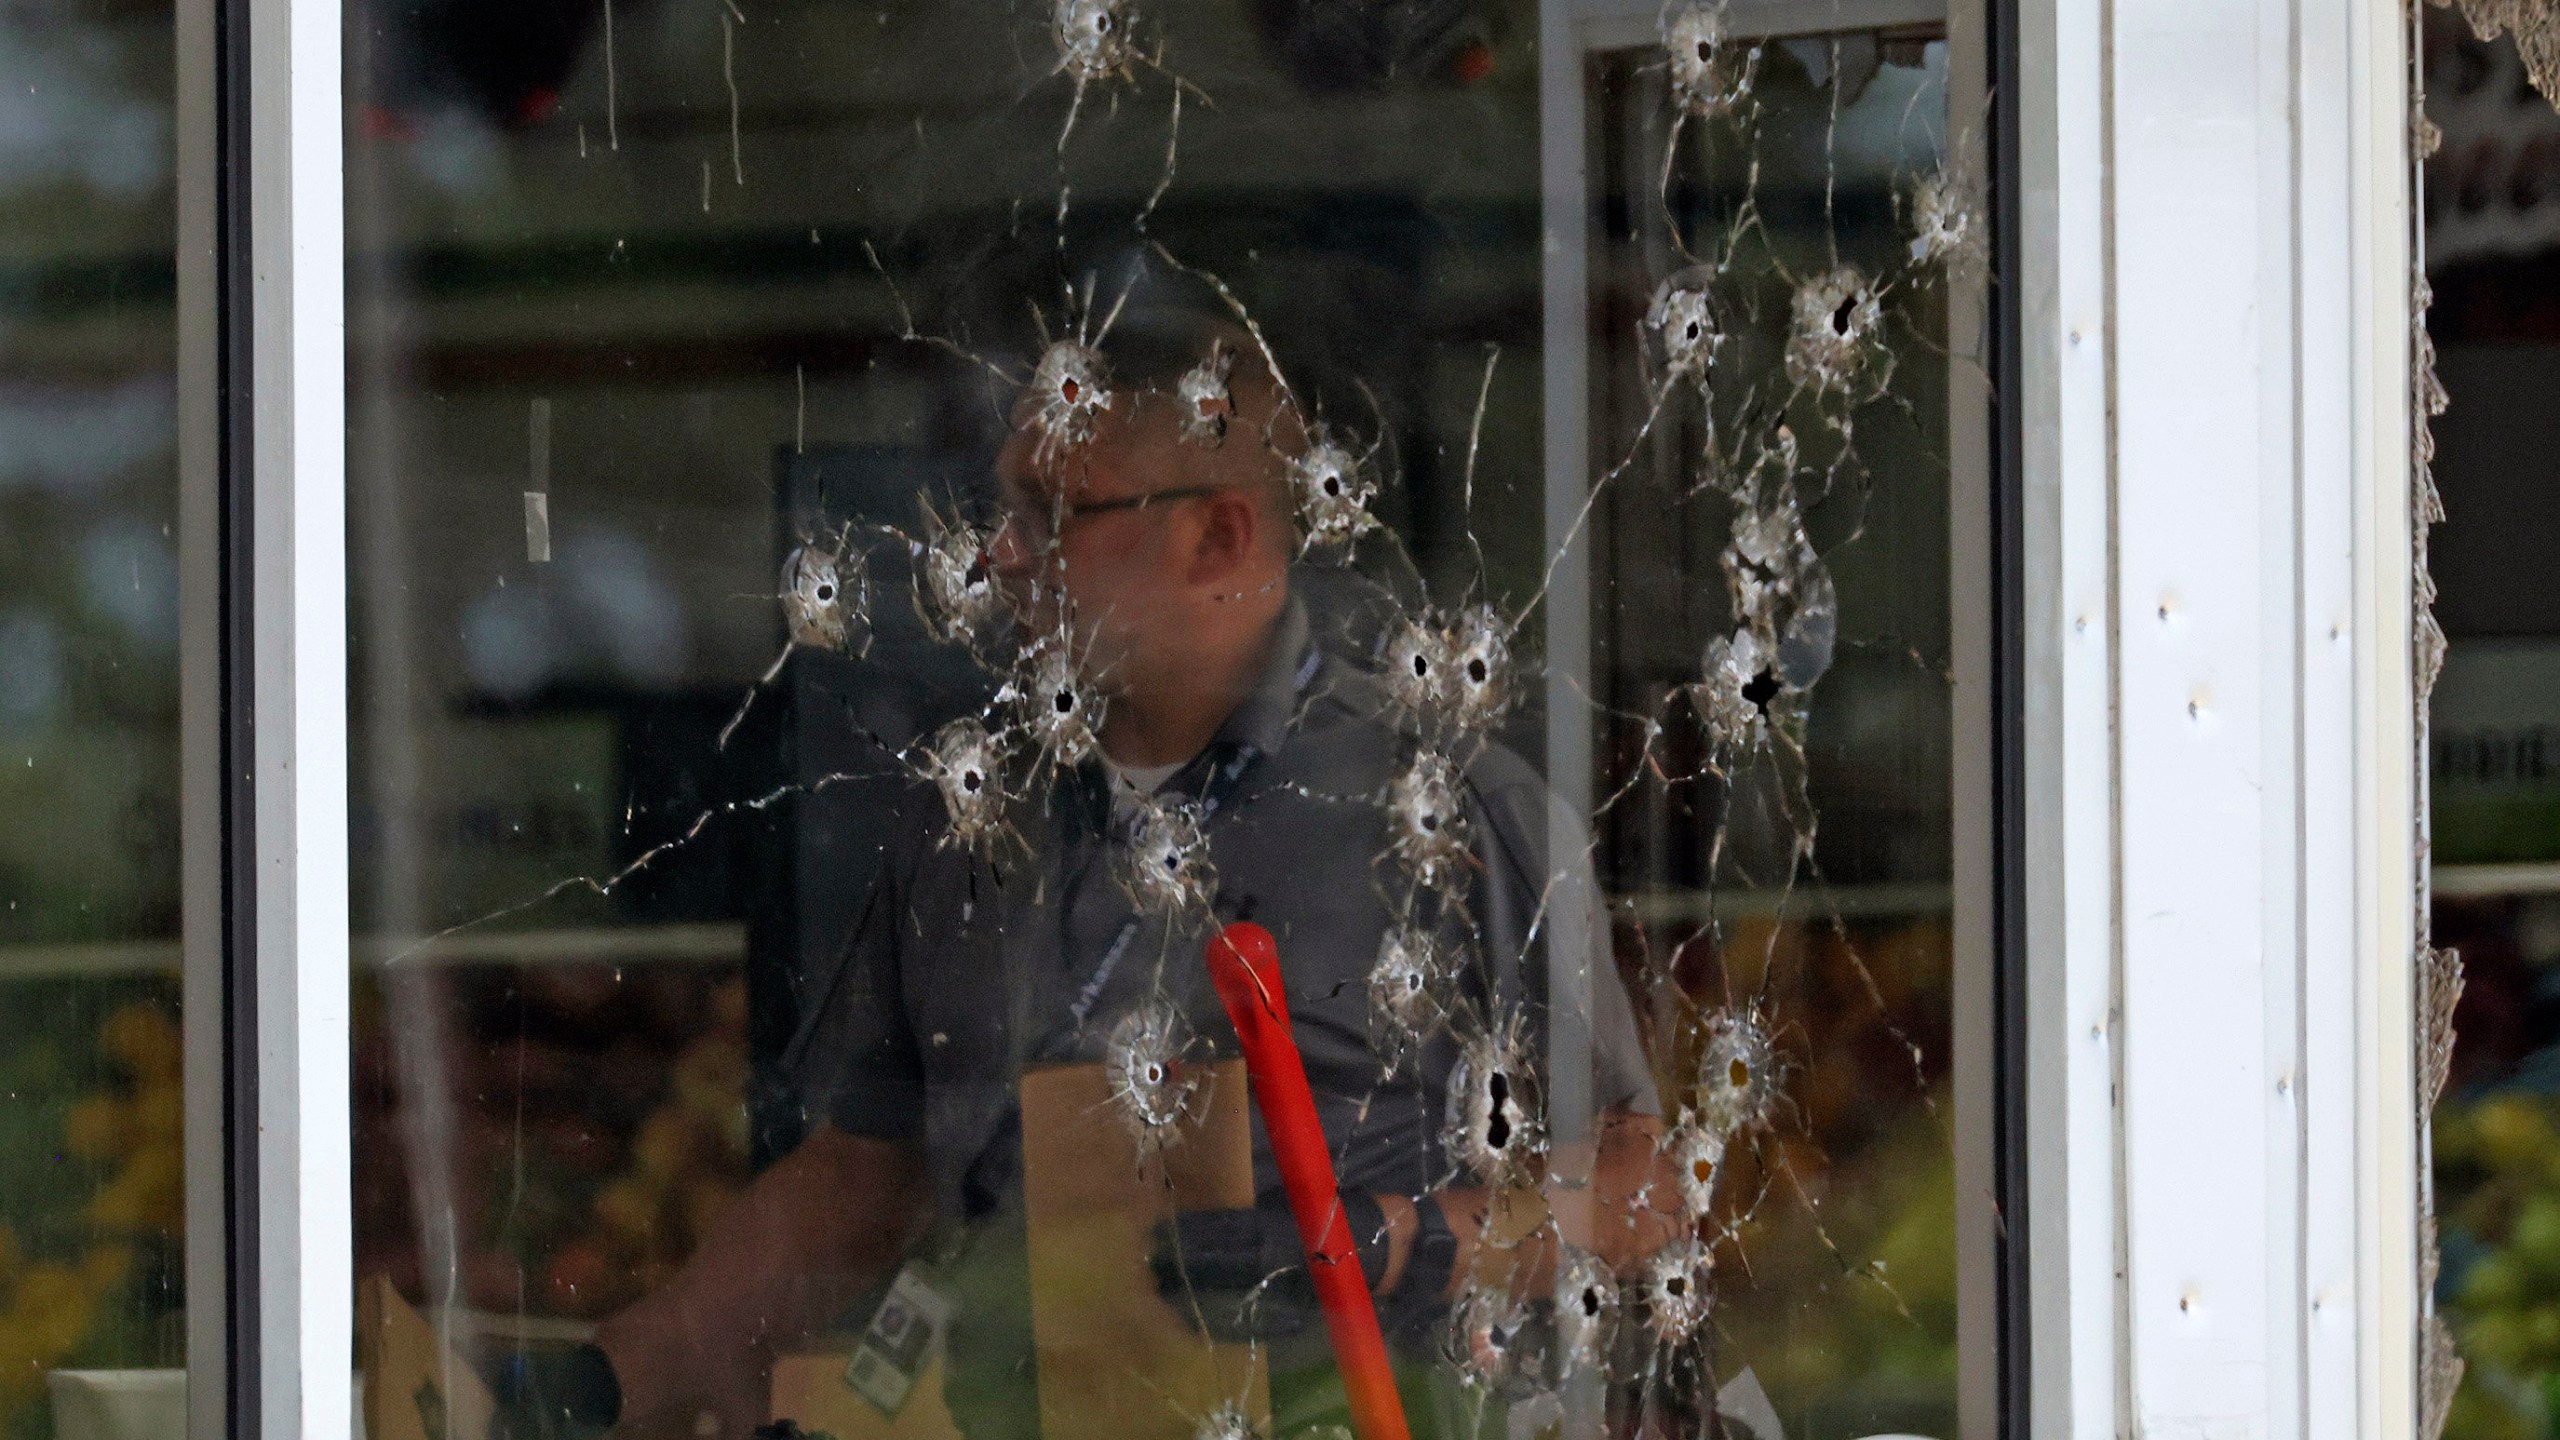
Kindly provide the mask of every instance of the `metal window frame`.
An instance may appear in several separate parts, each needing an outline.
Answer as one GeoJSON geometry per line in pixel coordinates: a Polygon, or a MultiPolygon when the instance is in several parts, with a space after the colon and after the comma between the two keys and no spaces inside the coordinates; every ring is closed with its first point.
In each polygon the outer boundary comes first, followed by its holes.
{"type": "Polygon", "coordinates": [[[1988,767],[1989,835],[1975,839],[1991,872],[1989,997],[1991,1094],[1969,1110],[1990,1132],[1982,1141],[1993,1157],[1992,1192],[1999,1223],[1989,1286],[1990,1327],[1997,1344],[1990,1376],[1969,1370],[1964,1417],[1969,1437],[2032,1435],[2036,1354],[2029,1277],[2034,1222],[2028,1172],[2025,851],[2025,638],[2023,493],[2024,417],[2019,276],[2024,273],[2019,202],[2022,108],[2018,102],[2022,0],[1988,0],[1983,80],[1989,97],[1985,168],[1992,189],[1992,271],[1987,310],[1992,422],[1988,490],[1981,507],[1990,517],[1987,561],[1977,563],[1985,577],[1990,621],[1977,726],[1988,729],[1989,744],[1977,748],[1988,767]]]}
{"type": "Polygon", "coordinates": [[[341,10],[337,0],[177,0],[177,100],[183,966],[186,1095],[189,1435],[342,1438],[354,1432],[348,964],[341,10]]]}

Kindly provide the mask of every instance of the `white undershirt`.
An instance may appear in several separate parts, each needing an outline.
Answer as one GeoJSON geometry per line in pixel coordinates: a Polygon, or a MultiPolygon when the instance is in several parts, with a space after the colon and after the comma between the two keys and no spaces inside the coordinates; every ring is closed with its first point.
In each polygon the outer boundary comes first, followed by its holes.
{"type": "Polygon", "coordinates": [[[1106,756],[1105,763],[1115,778],[1123,785],[1139,795],[1151,794],[1187,764],[1187,760],[1162,765],[1142,766],[1127,766],[1111,760],[1106,756]]]}

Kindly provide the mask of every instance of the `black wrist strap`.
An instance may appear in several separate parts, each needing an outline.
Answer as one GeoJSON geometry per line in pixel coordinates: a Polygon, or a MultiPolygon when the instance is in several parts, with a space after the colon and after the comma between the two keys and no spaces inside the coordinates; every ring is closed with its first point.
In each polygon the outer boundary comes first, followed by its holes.
{"type": "Polygon", "coordinates": [[[1362,1268],[1364,1286],[1374,1292],[1385,1273],[1390,1251],[1388,1230],[1383,1207],[1373,1194],[1365,1191],[1344,1190],[1337,1193],[1343,1222],[1362,1268]]]}
{"type": "Polygon", "coordinates": [[[565,1440],[601,1434],[619,1421],[622,1399],[620,1384],[607,1354],[591,1343],[568,1349],[512,1350],[503,1355],[486,1378],[513,1440],[565,1440]]]}
{"type": "Polygon", "coordinates": [[[1396,1288],[1380,1299],[1380,1322],[1388,1335],[1411,1348],[1428,1350],[1435,1344],[1438,1330],[1448,1315],[1446,1293],[1455,1265],[1457,1241],[1443,1208],[1434,1196],[1426,1194],[1411,1199],[1417,1216],[1417,1230],[1396,1288]]]}
{"type": "Polygon", "coordinates": [[[623,1397],[619,1379],[608,1356],[601,1348],[591,1343],[578,1346],[571,1354],[565,1367],[560,1396],[561,1413],[574,1423],[594,1429],[610,1428],[620,1421],[623,1397]]]}

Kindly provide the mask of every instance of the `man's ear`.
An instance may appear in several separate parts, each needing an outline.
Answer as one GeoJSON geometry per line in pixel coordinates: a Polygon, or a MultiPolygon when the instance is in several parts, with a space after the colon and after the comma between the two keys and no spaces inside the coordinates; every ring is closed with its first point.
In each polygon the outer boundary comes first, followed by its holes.
{"type": "Polygon", "coordinates": [[[1190,556],[1186,579],[1194,585],[1231,585],[1256,552],[1264,519],[1252,496],[1239,490],[1223,489],[1204,497],[1200,505],[1201,523],[1198,540],[1190,556]]]}

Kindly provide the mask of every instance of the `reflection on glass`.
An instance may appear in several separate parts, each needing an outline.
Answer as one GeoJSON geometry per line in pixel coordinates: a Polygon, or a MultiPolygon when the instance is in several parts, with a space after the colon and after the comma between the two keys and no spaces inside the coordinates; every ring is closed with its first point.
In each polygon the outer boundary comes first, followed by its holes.
{"type": "Polygon", "coordinates": [[[17,5],[0,18],[0,56],[13,83],[0,113],[0,471],[0,1436],[48,1437],[120,1392],[173,1425],[183,1410],[182,1164],[178,1029],[177,730],[171,12],[166,5],[17,5]]]}
{"type": "Polygon", "coordinates": [[[1596,502],[1598,662],[1619,800],[1598,827],[1617,908],[1621,972],[1654,1002],[1653,1051],[1676,1077],[1711,1041],[1717,1011],[1765,1012],[1787,1067],[1787,1122],[1731,1165],[1719,1217],[1739,1280],[1718,1289],[1719,1359],[1750,1367],[1787,1409],[1793,1434],[1953,1433],[1954,1192],[1948,1136],[1950,736],[1947,688],[1948,370],[1979,360],[1949,353],[1949,290],[1980,282],[1985,253],[1980,201],[1946,148],[1946,46],[1923,32],[1810,37],[1749,48],[1721,35],[1708,8],[1674,18],[1687,50],[1606,52],[1592,64],[1601,240],[1593,265],[1595,312],[1652,342],[1607,349],[1591,425],[1623,466],[1596,502]]]}
{"type": "Polygon", "coordinates": [[[1397,1407],[1417,1435],[1748,1428],[1768,1436],[1953,1433],[1953,1204],[1948,1121],[1947,471],[1951,295],[1979,281],[1980,195],[1944,165],[1945,52],[1928,32],[1755,41],[1713,9],[1667,14],[1657,41],[1592,55],[1584,135],[1540,136],[1536,14],[1519,5],[1369,11],[1064,0],[1053,9],[512,5],[455,25],[387,6],[350,31],[362,126],[349,158],[358,882],[358,1271],[374,1423],[741,1435],[777,1416],[834,1435],[1324,1435],[1397,1407]],[[1543,410],[1541,143],[1590,149],[1591,414],[1543,410]],[[1543,435],[1586,425],[1592,472],[1549,474],[1543,435]],[[1555,705],[1590,713],[1593,754],[1546,754],[1555,705]],[[1594,645],[1551,654],[1557,609],[1589,614],[1594,645]],[[1247,924],[1274,937],[1279,978],[1245,964],[1247,924]]]}

